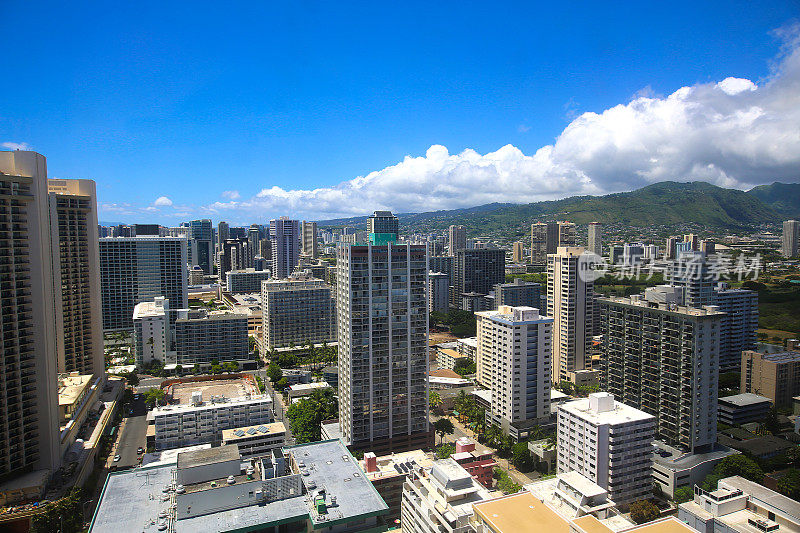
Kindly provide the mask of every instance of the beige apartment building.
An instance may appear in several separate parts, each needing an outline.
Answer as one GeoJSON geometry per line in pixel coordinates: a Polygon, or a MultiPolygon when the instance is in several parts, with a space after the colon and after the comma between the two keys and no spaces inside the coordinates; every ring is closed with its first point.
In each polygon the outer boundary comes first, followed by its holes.
{"type": "Polygon", "coordinates": [[[49,202],[55,308],[57,367],[59,373],[72,373],[102,375],[105,370],[103,350],[99,257],[98,224],[95,181],[89,180],[51,180],[47,181],[49,202]]]}
{"type": "Polygon", "coordinates": [[[779,353],[765,354],[756,351],[746,350],[742,352],[741,383],[740,392],[757,394],[771,399],[776,406],[784,406],[791,405],[793,397],[800,395],[800,352],[794,351],[788,351],[779,353]]]}

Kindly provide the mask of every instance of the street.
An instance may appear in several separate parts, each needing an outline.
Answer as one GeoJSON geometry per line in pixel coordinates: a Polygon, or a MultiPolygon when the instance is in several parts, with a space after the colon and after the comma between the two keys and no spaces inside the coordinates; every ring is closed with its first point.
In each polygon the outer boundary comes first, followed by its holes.
{"type": "Polygon", "coordinates": [[[146,448],[147,412],[143,397],[132,403],[133,411],[133,415],[129,415],[127,411],[123,413],[125,420],[121,430],[116,449],[112,451],[111,456],[117,454],[121,456],[120,461],[111,464],[120,469],[125,469],[135,467],[139,462],[139,457],[136,450],[140,447],[146,448]]]}

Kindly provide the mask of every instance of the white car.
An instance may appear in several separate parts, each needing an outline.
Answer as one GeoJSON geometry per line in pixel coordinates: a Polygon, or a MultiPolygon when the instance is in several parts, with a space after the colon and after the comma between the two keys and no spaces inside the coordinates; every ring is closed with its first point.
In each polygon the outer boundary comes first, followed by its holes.
{"type": "Polygon", "coordinates": [[[119,462],[121,460],[121,456],[118,454],[114,456],[113,461],[114,462],[119,462]]]}

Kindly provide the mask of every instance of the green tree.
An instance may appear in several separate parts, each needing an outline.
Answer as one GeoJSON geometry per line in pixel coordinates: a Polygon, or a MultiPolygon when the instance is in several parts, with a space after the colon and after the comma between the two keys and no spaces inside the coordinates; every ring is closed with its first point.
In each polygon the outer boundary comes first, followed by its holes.
{"type": "Polygon", "coordinates": [[[660,512],[657,506],[649,500],[641,500],[633,502],[630,506],[630,518],[637,524],[642,524],[656,519],[660,516],[660,512]]]}
{"type": "Polygon", "coordinates": [[[793,468],[787,471],[777,482],[777,488],[779,492],[795,500],[800,500],[800,470],[793,468]]]}
{"type": "Polygon", "coordinates": [[[222,366],[218,364],[212,364],[211,369],[211,373],[217,375],[217,374],[221,374],[223,370],[222,366]]]}
{"type": "Polygon", "coordinates": [[[182,365],[178,364],[177,366],[176,364],[175,371],[178,376],[179,375],[183,372],[183,369],[182,365]]]}
{"type": "Polygon", "coordinates": [[[451,456],[455,451],[455,446],[451,443],[444,443],[436,447],[435,451],[437,459],[445,459],[451,456]]]}
{"type": "Polygon", "coordinates": [[[726,457],[718,463],[713,472],[721,478],[739,475],[747,479],[757,483],[762,483],[765,473],[761,468],[753,459],[741,454],[726,457]]]}
{"type": "Polygon", "coordinates": [[[678,504],[687,502],[693,499],[694,492],[692,487],[688,486],[683,486],[675,489],[674,494],[674,501],[678,504]]]}
{"type": "Polygon", "coordinates": [[[528,472],[534,469],[535,464],[526,442],[520,442],[512,446],[512,457],[511,462],[517,469],[523,472],[528,472]]]}
{"type": "Polygon", "coordinates": [[[432,391],[429,394],[429,406],[431,411],[436,411],[442,402],[441,397],[438,392],[432,391]]]}
{"type": "Polygon", "coordinates": [[[140,381],[138,375],[134,372],[121,373],[121,375],[127,382],[127,384],[134,387],[138,385],[140,381]]]}
{"type": "Polygon", "coordinates": [[[454,426],[452,422],[447,418],[439,418],[433,425],[435,431],[440,437],[442,443],[444,435],[451,434],[454,432],[454,426]]]}
{"type": "Polygon", "coordinates": [[[276,383],[275,384],[275,388],[282,391],[286,389],[289,386],[288,381],[285,377],[283,377],[276,383]]]}
{"type": "Polygon", "coordinates": [[[475,374],[476,370],[476,363],[467,357],[466,357],[456,359],[453,369],[454,371],[463,377],[467,375],[475,374]]]}
{"type": "Polygon", "coordinates": [[[163,403],[166,395],[163,389],[157,388],[151,388],[145,392],[145,403],[151,406],[157,405],[163,403]]]}
{"type": "Polygon", "coordinates": [[[319,441],[321,437],[320,433],[321,429],[320,424],[324,420],[336,417],[338,412],[338,402],[332,389],[314,390],[311,395],[301,399],[290,406],[286,413],[293,436],[298,444],[319,441]]]}
{"type": "Polygon", "coordinates": [[[494,475],[498,480],[497,486],[502,492],[506,494],[510,494],[518,492],[522,489],[521,485],[514,482],[508,474],[508,473],[498,467],[495,467],[494,475]]]}
{"type": "Polygon", "coordinates": [[[267,368],[267,375],[271,382],[275,383],[280,380],[283,376],[282,369],[277,363],[272,361],[267,368]]]}
{"type": "Polygon", "coordinates": [[[774,435],[780,432],[780,425],[778,420],[777,411],[774,406],[769,412],[764,420],[763,425],[764,429],[768,432],[774,435]]]}
{"type": "Polygon", "coordinates": [[[41,512],[31,517],[31,532],[36,533],[75,533],[83,531],[83,512],[82,499],[83,491],[79,488],[74,488],[63,498],[49,503],[42,507],[41,512]]]}

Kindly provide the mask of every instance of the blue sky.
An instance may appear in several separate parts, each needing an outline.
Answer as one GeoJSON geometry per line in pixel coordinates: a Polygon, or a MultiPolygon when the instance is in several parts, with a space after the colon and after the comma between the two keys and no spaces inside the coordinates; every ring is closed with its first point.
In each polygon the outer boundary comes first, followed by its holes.
{"type": "MultiPolygon", "coordinates": [[[[645,153],[629,154],[620,137],[635,141],[651,117],[670,111],[669,96],[682,87],[696,88],[697,98],[677,111],[689,125],[685,111],[702,104],[735,117],[756,108],[776,111],[795,102],[785,100],[797,37],[798,3],[778,0],[771,2],[674,2],[634,6],[630,2],[556,3],[320,3],[158,2],[91,4],[4,1],[0,7],[0,34],[4,40],[6,81],[0,89],[0,144],[28,146],[47,156],[50,177],[96,179],[102,220],[171,224],[201,216],[245,224],[284,214],[314,219],[391,208],[397,211],[458,207],[499,200],[524,201],[627,189],[663,179],[702,179],[731,186],[800,179],[795,160],[783,153],[755,161],[750,153],[722,162],[719,154],[744,149],[719,147],[678,164],[654,163],[665,138],[648,139],[645,153]],[[582,120],[583,112],[603,113],[631,103],[640,95],[649,109],[614,119],[614,146],[585,153],[598,139],[583,130],[609,132],[609,124],[582,120]],[[555,146],[552,154],[536,151],[553,144],[570,130],[580,153],[555,146]],[[755,87],[728,89],[716,85],[727,78],[751,80],[755,87]],[[519,196],[510,191],[521,182],[530,186],[519,196]],[[491,180],[503,180],[503,191],[492,190],[491,180]],[[602,170],[609,159],[620,167],[602,170]]],[[[795,134],[790,123],[781,129],[766,125],[764,145],[786,142],[786,153],[794,151],[795,134]]],[[[687,137],[680,127],[674,137],[687,137]]]]}

